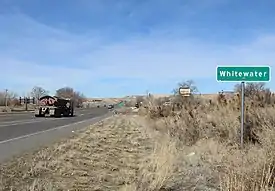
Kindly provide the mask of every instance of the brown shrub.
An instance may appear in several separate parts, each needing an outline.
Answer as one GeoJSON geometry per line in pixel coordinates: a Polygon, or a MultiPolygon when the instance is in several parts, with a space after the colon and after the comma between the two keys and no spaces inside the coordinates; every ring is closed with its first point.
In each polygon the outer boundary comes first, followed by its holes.
{"type": "MultiPolygon", "coordinates": [[[[185,182],[187,178],[175,172],[169,172],[170,176],[162,185],[158,185],[158,189],[154,186],[155,190],[174,190],[191,189],[195,190],[200,187],[200,183],[204,185],[202,190],[207,190],[214,185],[215,189],[233,191],[242,190],[247,191],[252,190],[275,190],[275,118],[274,114],[275,112],[273,100],[275,95],[265,92],[259,92],[251,97],[246,97],[245,102],[246,108],[244,130],[244,140],[245,146],[243,150],[240,149],[240,98],[239,93],[230,98],[219,94],[216,100],[204,101],[193,97],[184,99],[179,102],[174,102],[170,108],[162,105],[155,105],[153,101],[147,106],[146,114],[154,129],[169,136],[172,142],[175,142],[177,153],[178,160],[184,160],[182,157],[186,158],[186,154],[182,153],[181,158],[179,153],[187,148],[195,150],[198,149],[197,157],[200,164],[199,170],[189,172],[185,172],[188,167],[184,166],[184,176],[189,176],[189,181],[185,182]],[[205,180],[199,183],[191,181],[192,177],[197,180],[198,173],[204,172],[203,176],[212,177],[211,184],[205,180]],[[221,146],[216,148],[215,143],[221,146]],[[219,183],[216,181],[219,176],[219,183]],[[213,152],[213,148],[217,149],[213,152]]],[[[171,165],[170,168],[166,167],[166,169],[173,169],[171,165]]]]}

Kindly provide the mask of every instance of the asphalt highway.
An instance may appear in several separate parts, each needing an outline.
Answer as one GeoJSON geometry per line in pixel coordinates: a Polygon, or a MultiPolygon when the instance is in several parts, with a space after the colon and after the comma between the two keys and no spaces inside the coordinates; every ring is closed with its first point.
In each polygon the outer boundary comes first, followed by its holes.
{"type": "Polygon", "coordinates": [[[104,108],[92,108],[90,109],[79,109],[75,111],[75,117],[49,118],[38,117],[34,117],[34,113],[10,114],[0,115],[0,162],[5,159],[8,159],[12,156],[42,145],[48,144],[53,141],[57,141],[65,136],[69,135],[73,132],[85,127],[97,121],[102,119],[108,115],[108,109],[104,108]]]}
{"type": "Polygon", "coordinates": [[[29,119],[33,118],[34,114],[30,112],[23,112],[21,113],[14,113],[16,114],[11,113],[7,114],[3,113],[5,114],[1,113],[0,116],[0,123],[8,121],[13,121],[22,120],[29,119]]]}
{"type": "Polygon", "coordinates": [[[0,142],[22,136],[38,132],[43,131],[60,126],[78,122],[105,114],[108,110],[105,108],[92,108],[90,109],[80,109],[76,110],[75,115],[77,116],[73,117],[51,118],[38,117],[34,117],[34,113],[14,114],[0,116],[0,142]]]}
{"type": "MultiPolygon", "coordinates": [[[[33,112],[19,112],[15,113],[0,113],[0,124],[1,122],[10,121],[14,121],[30,119],[35,119],[34,114],[33,112]]],[[[90,108],[88,109],[76,109],[75,111],[75,115],[78,116],[84,114],[90,113],[92,111],[100,109],[106,109],[104,108],[90,108]]]]}

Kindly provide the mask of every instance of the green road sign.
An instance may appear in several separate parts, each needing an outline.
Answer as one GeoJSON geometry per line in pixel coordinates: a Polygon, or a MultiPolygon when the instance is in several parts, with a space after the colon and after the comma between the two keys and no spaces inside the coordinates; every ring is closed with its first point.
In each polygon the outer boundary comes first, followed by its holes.
{"type": "Polygon", "coordinates": [[[124,102],[120,102],[118,105],[119,107],[123,107],[124,106],[124,102]]]}
{"type": "Polygon", "coordinates": [[[217,66],[216,77],[217,81],[220,82],[269,82],[271,79],[271,70],[270,66],[217,66]]]}

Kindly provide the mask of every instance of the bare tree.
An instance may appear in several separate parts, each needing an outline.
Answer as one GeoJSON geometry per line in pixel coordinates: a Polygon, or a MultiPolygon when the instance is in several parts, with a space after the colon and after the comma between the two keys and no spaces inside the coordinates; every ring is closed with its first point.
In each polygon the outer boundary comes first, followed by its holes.
{"type": "MultiPolygon", "coordinates": [[[[245,86],[245,96],[248,97],[252,97],[256,95],[256,94],[263,93],[267,91],[269,91],[269,89],[265,87],[266,84],[262,82],[258,83],[247,83],[245,86]]],[[[234,88],[235,92],[240,93],[241,91],[241,84],[236,84],[234,88]]]]}
{"type": "Polygon", "coordinates": [[[193,102],[197,99],[194,95],[194,94],[199,92],[197,86],[196,86],[194,81],[192,80],[188,80],[180,83],[178,83],[177,87],[173,90],[174,96],[170,98],[171,101],[175,107],[176,108],[178,109],[182,107],[183,104],[193,102]],[[187,97],[182,97],[180,94],[179,89],[181,88],[190,88],[190,93],[191,95],[187,97]]]}
{"type": "Polygon", "coordinates": [[[40,99],[42,97],[48,94],[49,92],[43,88],[38,86],[34,86],[36,87],[33,87],[31,94],[31,96],[35,98],[36,101],[40,99]]]}
{"type": "Polygon", "coordinates": [[[77,107],[81,106],[83,102],[85,99],[85,97],[83,93],[78,92],[74,91],[74,89],[70,87],[65,87],[58,89],[56,92],[56,96],[64,98],[74,99],[77,107]]]}
{"type": "Polygon", "coordinates": [[[16,100],[17,95],[18,96],[15,92],[9,91],[5,92],[0,92],[0,106],[5,106],[7,101],[7,105],[11,105],[12,101],[13,103],[15,99],[16,100]]]}
{"type": "Polygon", "coordinates": [[[4,92],[0,92],[0,106],[5,106],[6,93],[4,92]]]}
{"type": "Polygon", "coordinates": [[[74,96],[74,89],[69,87],[65,87],[58,89],[56,92],[56,96],[64,98],[67,98],[72,99],[74,96]]]}
{"type": "Polygon", "coordinates": [[[78,107],[82,106],[82,105],[85,100],[85,95],[82,93],[78,92],[74,92],[74,100],[75,100],[78,107]]]}
{"type": "MultiPolygon", "coordinates": [[[[250,99],[254,102],[260,102],[258,103],[262,105],[265,104],[270,104],[275,103],[274,101],[274,97],[272,93],[269,88],[265,87],[266,84],[264,83],[248,83],[245,85],[245,89],[244,93],[246,98],[250,99]]],[[[241,91],[241,86],[240,84],[236,84],[235,87],[235,92],[239,93],[240,95],[241,91]]]]}
{"type": "Polygon", "coordinates": [[[197,86],[196,86],[194,81],[192,80],[186,80],[188,81],[184,81],[180,83],[178,83],[177,89],[176,87],[173,91],[174,95],[179,95],[179,88],[181,87],[185,87],[190,88],[191,94],[197,93],[199,92],[197,86]]]}

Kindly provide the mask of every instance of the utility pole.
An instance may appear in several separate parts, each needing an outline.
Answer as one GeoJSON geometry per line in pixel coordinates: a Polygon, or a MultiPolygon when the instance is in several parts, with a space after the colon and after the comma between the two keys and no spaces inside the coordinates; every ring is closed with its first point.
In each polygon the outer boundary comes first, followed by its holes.
{"type": "Polygon", "coordinates": [[[23,98],[25,99],[25,110],[28,111],[28,98],[27,97],[23,98]]]}
{"type": "Polygon", "coordinates": [[[5,89],[5,107],[7,111],[8,101],[8,89],[5,89]]]}

